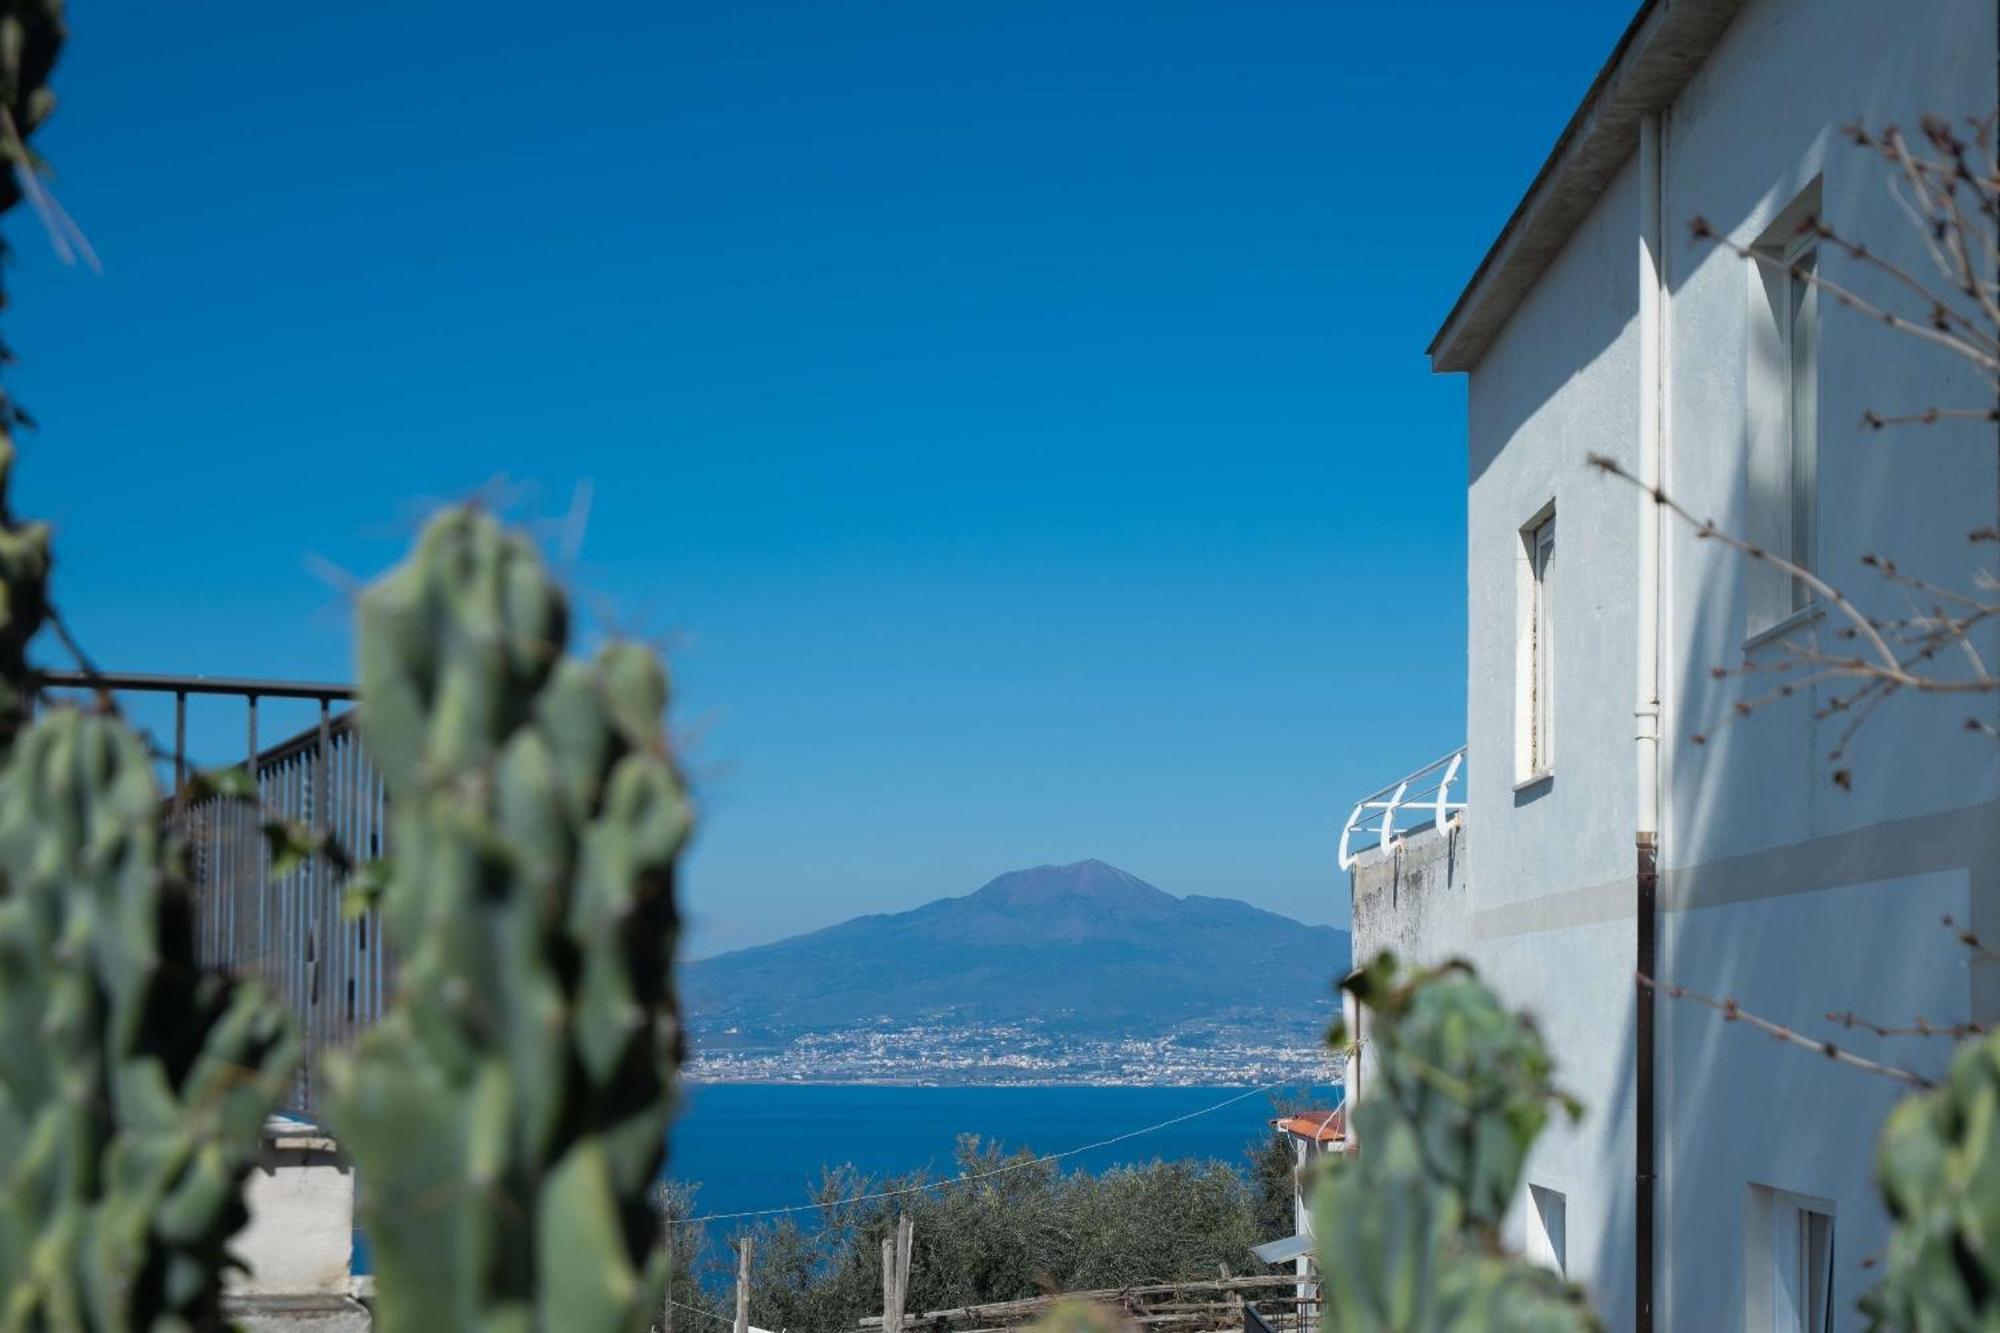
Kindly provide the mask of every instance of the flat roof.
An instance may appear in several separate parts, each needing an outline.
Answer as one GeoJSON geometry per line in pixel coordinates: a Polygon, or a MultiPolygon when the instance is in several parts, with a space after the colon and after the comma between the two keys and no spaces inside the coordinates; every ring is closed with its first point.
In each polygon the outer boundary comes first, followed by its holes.
{"type": "Polygon", "coordinates": [[[1251,1247],[1251,1253],[1262,1262],[1268,1264],[1278,1264],[1289,1263],[1314,1250],[1314,1239],[1309,1235],[1300,1233],[1251,1247]]]}
{"type": "Polygon", "coordinates": [[[1427,348],[1435,372],[1470,371],[1478,362],[1637,146],[1640,123],[1646,115],[1669,106],[1716,45],[1746,0],[1644,0],[1536,175],[1427,348]]]}

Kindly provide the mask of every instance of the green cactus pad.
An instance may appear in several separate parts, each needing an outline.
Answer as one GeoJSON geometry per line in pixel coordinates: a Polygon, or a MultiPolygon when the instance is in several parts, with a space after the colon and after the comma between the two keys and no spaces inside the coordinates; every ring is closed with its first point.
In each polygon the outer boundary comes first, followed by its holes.
{"type": "Polygon", "coordinates": [[[1311,1185],[1326,1308],[1323,1326],[1353,1333],[1586,1333],[1600,1326],[1579,1292],[1558,1276],[1505,1254],[1500,1243],[1501,1220],[1515,1197],[1529,1150],[1555,1107],[1576,1110],[1551,1084],[1552,1061],[1531,1023],[1507,1011],[1464,963],[1402,977],[1385,954],[1344,983],[1371,1016],[1369,1093],[1349,1111],[1358,1152],[1329,1160],[1311,1185]]]}
{"type": "Polygon", "coordinates": [[[357,1166],[362,1218],[376,1261],[375,1313],[381,1333],[471,1329],[604,1333],[647,1327],[664,1274],[647,1193],[660,1171],[682,1040],[670,975],[675,941],[674,864],[691,828],[691,808],[665,743],[666,676],[654,654],[617,644],[588,662],[564,655],[567,605],[530,542],[465,508],[434,520],[410,560],[365,593],[361,606],[361,736],[382,772],[390,800],[392,861],[380,898],[388,940],[400,960],[399,993],[386,1019],[326,1070],[331,1125],[357,1166]]]}
{"type": "Polygon", "coordinates": [[[167,870],[177,859],[164,837],[149,751],[127,727],[111,718],[55,709],[24,731],[0,773],[0,1331],[217,1328],[227,1241],[246,1221],[241,1188],[260,1151],[264,1121],[288,1087],[298,1052],[286,1014],[256,986],[198,968],[185,885],[167,870]]]}

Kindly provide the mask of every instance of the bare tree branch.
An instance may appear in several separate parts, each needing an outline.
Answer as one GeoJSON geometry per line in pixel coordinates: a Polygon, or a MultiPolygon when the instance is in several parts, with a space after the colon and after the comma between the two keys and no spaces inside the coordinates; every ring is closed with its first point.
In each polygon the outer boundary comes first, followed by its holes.
{"type": "Polygon", "coordinates": [[[1921,1089],[1935,1087],[1934,1080],[1910,1070],[1869,1059],[1847,1050],[1832,1042],[1808,1036],[1788,1026],[1771,1021],[1742,1008],[1733,998],[1716,998],[1698,993],[1681,986],[1659,982],[1641,973],[1634,973],[1637,985],[1676,1000],[1688,1001],[1708,1007],[1722,1014],[1725,1021],[1742,1022],[1779,1040],[1820,1054],[1831,1060],[1865,1072],[1893,1079],[1921,1089]]]}
{"type": "Polygon", "coordinates": [[[1851,1011],[1827,1012],[1826,1019],[1848,1029],[1861,1029],[1883,1038],[1911,1036],[1932,1037],[1946,1037],[1957,1041],[1989,1031],[1987,1025],[1975,1022],[1966,1022],[1951,1024],[1932,1024],[1920,1015],[1907,1025],[1886,1025],[1866,1019],[1851,1011]]]}

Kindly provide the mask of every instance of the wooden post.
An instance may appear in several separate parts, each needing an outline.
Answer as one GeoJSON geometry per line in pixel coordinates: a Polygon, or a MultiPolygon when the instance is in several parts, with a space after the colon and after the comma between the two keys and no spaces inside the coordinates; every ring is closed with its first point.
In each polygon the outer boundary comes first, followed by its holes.
{"type": "Polygon", "coordinates": [[[661,1209],[662,1221],[662,1239],[664,1250],[666,1278],[663,1285],[660,1333],[673,1333],[674,1302],[672,1298],[673,1288],[673,1217],[671,1209],[663,1204],[661,1209]]]}
{"type": "Polygon", "coordinates": [[[883,1333],[902,1333],[913,1238],[913,1222],[907,1216],[899,1214],[893,1238],[885,1235],[883,1242],[883,1287],[884,1298],[883,1333]]]}
{"type": "Polygon", "coordinates": [[[736,1304],[734,1326],[734,1333],[749,1333],[749,1296],[750,1268],[753,1242],[751,1237],[745,1236],[738,1243],[739,1254],[736,1287],[736,1304]]]}
{"type": "Polygon", "coordinates": [[[882,1241],[882,1265],[883,1333],[901,1333],[902,1305],[898,1298],[896,1281],[897,1265],[897,1239],[886,1234],[882,1241]]]}

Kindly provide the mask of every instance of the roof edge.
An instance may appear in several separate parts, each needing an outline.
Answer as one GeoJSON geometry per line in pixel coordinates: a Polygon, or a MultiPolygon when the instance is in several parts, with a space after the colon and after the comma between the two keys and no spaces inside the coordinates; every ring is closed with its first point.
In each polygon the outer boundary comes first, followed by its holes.
{"type": "Polygon", "coordinates": [[[1642,117],[1670,105],[1708,57],[1746,0],[1644,0],[1529,186],[1426,349],[1434,372],[1459,372],[1473,369],[1637,146],[1642,117]]]}

